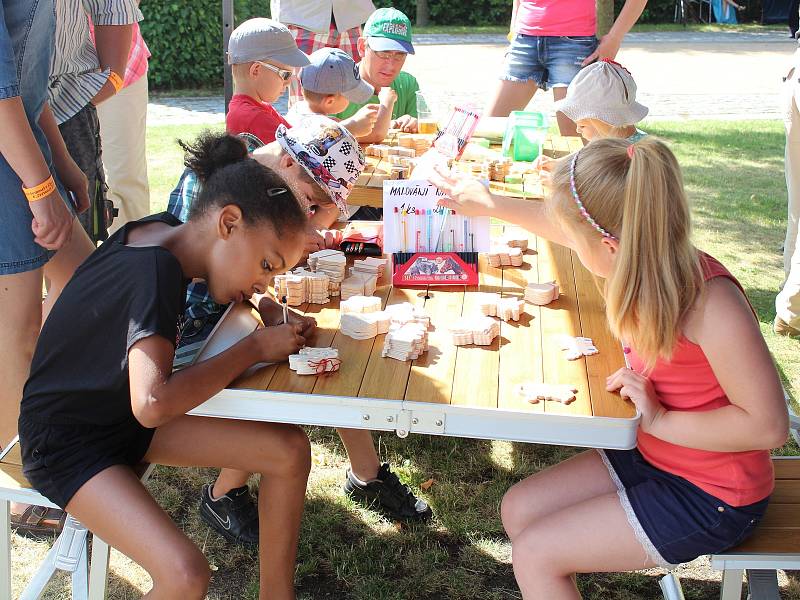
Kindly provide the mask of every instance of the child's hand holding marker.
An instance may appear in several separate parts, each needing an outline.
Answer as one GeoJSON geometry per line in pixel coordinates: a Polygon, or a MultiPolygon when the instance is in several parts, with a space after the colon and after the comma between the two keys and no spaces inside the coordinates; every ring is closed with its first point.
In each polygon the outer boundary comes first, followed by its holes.
{"type": "Polygon", "coordinates": [[[447,208],[455,209],[459,215],[472,217],[477,216],[486,216],[491,215],[495,208],[494,202],[490,191],[478,180],[472,177],[458,173],[449,174],[443,167],[438,165],[433,168],[434,172],[429,177],[429,181],[443,192],[447,196],[438,200],[438,204],[447,208]]]}
{"type": "Polygon", "coordinates": [[[259,355],[262,362],[276,362],[286,360],[288,356],[296,353],[301,348],[305,346],[305,339],[302,335],[302,325],[298,323],[289,323],[267,328],[260,328],[250,335],[257,345],[259,355]]]}

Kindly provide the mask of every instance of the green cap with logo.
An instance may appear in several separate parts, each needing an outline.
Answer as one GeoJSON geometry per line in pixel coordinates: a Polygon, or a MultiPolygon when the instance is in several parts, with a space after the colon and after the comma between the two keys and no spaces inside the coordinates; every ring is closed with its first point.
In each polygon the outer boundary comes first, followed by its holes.
{"type": "Polygon", "coordinates": [[[370,48],[376,51],[397,51],[411,54],[415,53],[412,43],[412,33],[410,20],[404,13],[394,8],[381,8],[372,13],[364,26],[363,34],[367,41],[370,48]]]}

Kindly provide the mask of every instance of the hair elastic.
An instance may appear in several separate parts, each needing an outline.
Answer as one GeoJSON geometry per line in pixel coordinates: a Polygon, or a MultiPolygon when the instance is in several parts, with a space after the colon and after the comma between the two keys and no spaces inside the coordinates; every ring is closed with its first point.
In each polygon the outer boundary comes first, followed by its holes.
{"type": "Polygon", "coordinates": [[[634,144],[632,143],[627,147],[626,152],[627,152],[627,156],[632,160],[636,148],[634,144]]]}
{"type": "Polygon", "coordinates": [[[581,215],[603,236],[610,239],[616,240],[617,238],[599,225],[585,208],[579,197],[576,186],[575,177],[575,168],[578,156],[580,151],[575,153],[571,162],[570,171],[570,186],[572,195],[579,209],[581,215]]]}

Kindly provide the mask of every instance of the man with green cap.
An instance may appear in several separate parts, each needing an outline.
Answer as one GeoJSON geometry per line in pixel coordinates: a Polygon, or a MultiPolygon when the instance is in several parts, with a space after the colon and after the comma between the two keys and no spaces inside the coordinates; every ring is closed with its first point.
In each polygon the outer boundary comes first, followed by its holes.
{"type": "MultiPolygon", "coordinates": [[[[361,78],[375,88],[375,95],[364,104],[380,103],[381,107],[375,126],[370,134],[358,140],[369,143],[383,141],[390,126],[409,132],[417,132],[416,91],[420,90],[417,80],[402,69],[408,54],[413,54],[411,23],[405,14],[395,8],[382,8],[375,11],[366,22],[362,36],[358,41],[358,50],[362,59],[358,65],[361,78]]],[[[363,105],[351,102],[345,110],[335,116],[340,119],[348,118],[357,112],[363,105]]]]}

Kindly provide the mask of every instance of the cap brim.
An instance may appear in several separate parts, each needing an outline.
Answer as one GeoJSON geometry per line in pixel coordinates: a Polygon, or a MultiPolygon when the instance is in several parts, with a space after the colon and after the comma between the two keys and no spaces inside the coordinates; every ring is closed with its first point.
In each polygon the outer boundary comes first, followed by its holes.
{"type": "Polygon", "coordinates": [[[414,48],[412,44],[408,42],[384,37],[378,37],[372,36],[368,38],[368,44],[370,48],[376,51],[397,51],[404,52],[408,54],[415,54],[414,48]]]}
{"type": "Polygon", "coordinates": [[[296,67],[303,67],[310,64],[310,61],[307,55],[295,47],[294,49],[289,49],[276,53],[272,53],[266,58],[277,61],[289,66],[296,67]]]}
{"type": "Polygon", "coordinates": [[[571,102],[569,98],[565,98],[554,103],[554,110],[562,113],[575,122],[582,119],[597,119],[616,127],[620,127],[628,125],[634,125],[644,119],[649,112],[649,108],[635,101],[632,103],[627,111],[612,111],[591,109],[579,106],[575,103],[571,102]]]}
{"type": "Polygon", "coordinates": [[[374,90],[373,86],[361,79],[355,87],[343,93],[344,96],[351,102],[358,104],[365,104],[374,94],[374,90]]]}

